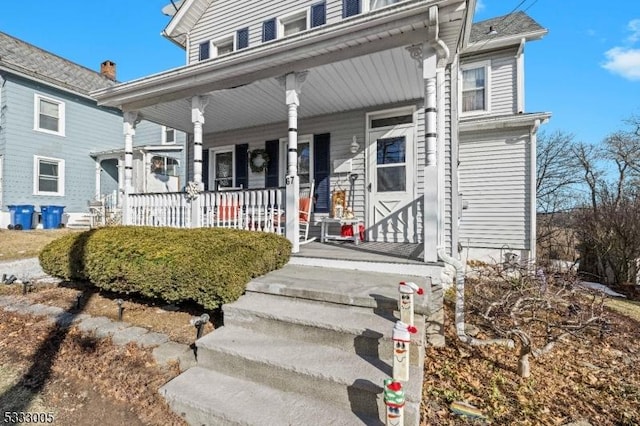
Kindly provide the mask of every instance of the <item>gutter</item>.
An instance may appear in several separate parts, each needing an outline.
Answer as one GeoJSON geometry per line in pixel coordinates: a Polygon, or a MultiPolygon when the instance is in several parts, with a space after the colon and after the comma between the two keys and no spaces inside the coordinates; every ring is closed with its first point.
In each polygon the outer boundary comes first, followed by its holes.
{"type": "Polygon", "coordinates": [[[438,250],[438,255],[445,263],[454,267],[456,271],[456,281],[455,285],[456,293],[455,318],[456,334],[461,341],[472,346],[480,346],[495,345],[504,346],[510,349],[514,348],[516,343],[511,339],[493,339],[481,340],[467,335],[465,328],[464,305],[464,266],[461,261],[447,255],[443,247],[438,250]]]}

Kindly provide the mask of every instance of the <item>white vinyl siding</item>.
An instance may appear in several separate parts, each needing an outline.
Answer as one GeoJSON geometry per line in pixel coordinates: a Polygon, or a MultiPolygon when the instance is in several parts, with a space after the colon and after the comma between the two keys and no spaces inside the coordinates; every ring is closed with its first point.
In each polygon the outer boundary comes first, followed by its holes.
{"type": "MultiPolygon", "coordinates": [[[[241,2],[233,0],[214,0],[194,27],[190,33],[190,39],[189,64],[198,61],[198,45],[207,40],[213,40],[221,38],[242,28],[249,27],[249,46],[255,46],[262,43],[262,22],[275,18],[285,17],[293,11],[299,12],[304,10],[307,15],[307,29],[310,25],[308,15],[309,8],[320,1],[316,0],[284,0],[276,2],[269,2],[266,8],[264,2],[256,0],[245,1],[241,2]]],[[[326,0],[326,24],[342,20],[342,0],[326,0]]]]}
{"type": "Polygon", "coordinates": [[[486,54],[461,59],[458,88],[460,98],[459,107],[462,118],[469,116],[489,114],[496,115],[514,114],[518,113],[517,100],[517,61],[514,49],[508,49],[498,53],[494,52],[490,55],[486,54]],[[487,79],[487,106],[484,111],[474,111],[466,112],[463,108],[463,82],[462,78],[463,70],[471,69],[484,66],[487,70],[486,81],[487,79]]]}
{"type": "Polygon", "coordinates": [[[530,149],[528,138],[521,129],[512,132],[474,133],[461,135],[460,148],[459,184],[463,200],[468,203],[468,208],[463,211],[460,232],[460,241],[463,247],[488,248],[529,249],[529,221],[531,205],[529,199],[530,183],[528,178],[530,149]]]}

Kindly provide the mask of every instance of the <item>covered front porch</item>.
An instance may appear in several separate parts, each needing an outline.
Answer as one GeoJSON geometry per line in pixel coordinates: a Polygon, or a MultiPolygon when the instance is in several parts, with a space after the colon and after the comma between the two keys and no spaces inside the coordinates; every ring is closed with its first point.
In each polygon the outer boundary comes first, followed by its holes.
{"type": "Polygon", "coordinates": [[[446,72],[451,58],[448,46],[457,46],[465,13],[459,2],[414,2],[405,2],[346,21],[299,33],[289,38],[249,48],[94,93],[99,103],[124,109],[125,154],[123,220],[125,224],[187,227],[218,226],[283,234],[292,241],[294,254],[300,252],[300,186],[314,184],[311,223],[318,224],[323,218],[336,215],[337,198],[343,197],[342,211],[362,220],[368,242],[421,245],[421,262],[437,262],[437,247],[446,246],[451,229],[451,205],[444,181],[451,171],[445,162],[448,124],[446,72]],[[183,192],[156,194],[137,192],[131,183],[132,157],[136,125],[142,118],[190,133],[187,152],[188,182],[183,192]]]}

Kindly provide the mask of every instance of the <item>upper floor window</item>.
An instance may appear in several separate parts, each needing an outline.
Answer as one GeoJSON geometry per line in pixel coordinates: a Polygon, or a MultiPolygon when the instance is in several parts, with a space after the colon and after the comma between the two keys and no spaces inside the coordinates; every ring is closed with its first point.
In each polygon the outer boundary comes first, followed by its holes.
{"type": "Polygon", "coordinates": [[[209,59],[210,55],[210,41],[202,42],[199,46],[199,59],[200,61],[204,60],[209,59]]]}
{"type": "Polygon", "coordinates": [[[397,3],[402,0],[343,0],[343,17],[348,17],[356,15],[362,12],[366,12],[387,6],[393,4],[397,3]]]}
{"type": "Polygon", "coordinates": [[[53,99],[44,97],[36,94],[35,98],[34,129],[40,131],[64,136],[65,132],[65,105],[63,102],[53,99]]]}
{"type": "Polygon", "coordinates": [[[49,195],[64,196],[64,171],[65,165],[64,160],[60,159],[37,156],[34,156],[34,195],[49,195]]]}
{"type": "Polygon", "coordinates": [[[461,67],[461,109],[463,113],[485,112],[490,110],[489,105],[489,75],[490,67],[488,62],[465,65],[461,67]]]}
{"type": "Polygon", "coordinates": [[[276,39],[277,34],[276,29],[276,19],[274,18],[263,22],[262,33],[262,42],[265,42],[276,39]]]}
{"type": "Polygon", "coordinates": [[[230,53],[234,51],[234,36],[227,36],[227,37],[220,39],[213,42],[213,57],[217,57],[226,54],[230,53]]]}
{"type": "Polygon", "coordinates": [[[163,126],[162,135],[162,144],[172,144],[176,142],[176,134],[175,129],[170,128],[165,126],[163,126]]]}
{"type": "Polygon", "coordinates": [[[306,10],[302,11],[279,18],[279,24],[278,33],[279,37],[285,37],[306,30],[308,27],[307,22],[308,14],[306,10]]]}

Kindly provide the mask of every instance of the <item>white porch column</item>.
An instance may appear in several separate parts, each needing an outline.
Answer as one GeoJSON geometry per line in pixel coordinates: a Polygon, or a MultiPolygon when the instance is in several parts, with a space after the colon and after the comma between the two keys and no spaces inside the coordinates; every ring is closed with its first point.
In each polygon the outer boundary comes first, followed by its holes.
{"type": "MultiPolygon", "coordinates": [[[[193,161],[193,180],[202,191],[204,189],[203,176],[203,171],[202,167],[203,161],[202,155],[203,151],[203,126],[205,121],[204,116],[204,112],[208,101],[206,97],[196,96],[191,99],[192,103],[191,113],[192,111],[193,135],[194,150],[193,161]]],[[[200,199],[198,198],[191,201],[191,227],[201,227],[200,218],[200,199]]]]}
{"type": "Polygon", "coordinates": [[[100,197],[101,179],[101,160],[98,156],[95,159],[95,197],[94,197],[97,201],[100,197]]]}
{"type": "Polygon", "coordinates": [[[198,96],[192,97],[192,118],[194,139],[193,137],[194,146],[193,167],[194,173],[193,178],[195,183],[199,185],[201,189],[205,189],[202,178],[202,166],[203,125],[205,121],[204,114],[206,103],[205,98],[198,96]]]}
{"type": "Polygon", "coordinates": [[[299,190],[298,163],[297,143],[298,129],[298,107],[300,103],[299,98],[301,87],[306,78],[307,72],[288,73],[283,77],[278,80],[285,86],[285,102],[287,106],[288,118],[288,136],[287,159],[286,192],[286,225],[285,230],[287,238],[291,241],[293,254],[299,252],[299,190]]]}
{"type": "Polygon", "coordinates": [[[133,180],[133,141],[135,133],[135,127],[139,121],[138,112],[136,111],[128,111],[124,113],[124,121],[123,128],[125,139],[125,156],[124,179],[124,194],[122,216],[123,225],[129,225],[131,222],[130,213],[128,208],[129,202],[128,198],[130,194],[134,192],[132,178],[133,180]]]}

